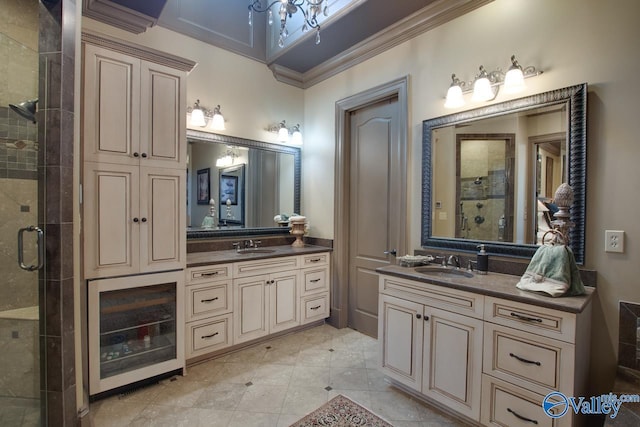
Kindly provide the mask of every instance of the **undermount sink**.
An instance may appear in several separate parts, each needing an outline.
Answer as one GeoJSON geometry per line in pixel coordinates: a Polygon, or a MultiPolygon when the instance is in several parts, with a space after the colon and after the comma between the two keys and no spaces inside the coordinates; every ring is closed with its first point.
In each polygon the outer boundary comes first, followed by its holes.
{"type": "Polygon", "coordinates": [[[271,253],[275,252],[275,249],[261,248],[247,248],[245,249],[241,249],[236,252],[239,254],[252,254],[271,253]]]}
{"type": "Polygon", "coordinates": [[[460,276],[468,278],[474,277],[474,274],[469,271],[456,268],[445,267],[439,266],[426,266],[415,268],[415,272],[428,275],[447,277],[445,276],[460,276]]]}

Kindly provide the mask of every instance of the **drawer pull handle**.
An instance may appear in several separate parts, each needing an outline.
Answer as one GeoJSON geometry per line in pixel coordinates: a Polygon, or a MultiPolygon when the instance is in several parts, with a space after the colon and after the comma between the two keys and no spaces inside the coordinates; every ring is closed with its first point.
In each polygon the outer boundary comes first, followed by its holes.
{"type": "Polygon", "coordinates": [[[512,353],[509,353],[510,357],[516,358],[518,360],[524,363],[530,364],[534,364],[538,366],[541,366],[541,362],[528,360],[518,356],[512,353]]]}
{"type": "Polygon", "coordinates": [[[524,417],[516,413],[516,412],[509,408],[507,408],[508,413],[509,412],[519,419],[524,421],[532,423],[536,425],[538,424],[538,421],[524,417]]]}
{"type": "Polygon", "coordinates": [[[213,272],[203,273],[202,272],[201,277],[209,277],[214,276],[219,274],[219,272],[217,271],[213,272]]]}
{"type": "Polygon", "coordinates": [[[320,281],[322,279],[317,278],[319,279],[313,279],[309,281],[312,283],[316,283],[320,281]]]}
{"type": "Polygon", "coordinates": [[[321,306],[322,305],[317,305],[319,306],[311,307],[310,310],[316,310],[320,308],[321,306]]]}
{"type": "Polygon", "coordinates": [[[542,323],[542,319],[525,316],[517,313],[511,312],[510,315],[518,319],[530,322],[535,322],[542,323]]]}
{"type": "Polygon", "coordinates": [[[214,337],[218,335],[220,333],[216,332],[210,335],[206,335],[201,337],[203,339],[209,339],[214,337]]]}
{"type": "Polygon", "coordinates": [[[204,303],[210,303],[219,299],[218,297],[213,297],[215,298],[206,299],[202,299],[201,302],[204,303]]]}
{"type": "Polygon", "coordinates": [[[321,261],[321,258],[312,258],[314,259],[310,259],[309,262],[314,262],[312,263],[319,262],[321,261]]]}

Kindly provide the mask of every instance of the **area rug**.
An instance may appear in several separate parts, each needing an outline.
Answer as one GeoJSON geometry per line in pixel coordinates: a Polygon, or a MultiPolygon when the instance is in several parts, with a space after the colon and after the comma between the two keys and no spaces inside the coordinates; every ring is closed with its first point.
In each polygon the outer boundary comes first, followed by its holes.
{"type": "Polygon", "coordinates": [[[291,427],[306,427],[319,426],[342,427],[362,426],[371,427],[393,427],[392,425],[358,404],[343,395],[339,395],[334,398],[316,410],[290,426],[291,427]]]}

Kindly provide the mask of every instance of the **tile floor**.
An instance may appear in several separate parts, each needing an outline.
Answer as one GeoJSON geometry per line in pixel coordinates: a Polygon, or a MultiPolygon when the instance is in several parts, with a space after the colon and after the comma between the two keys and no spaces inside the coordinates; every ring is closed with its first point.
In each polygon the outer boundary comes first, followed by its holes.
{"type": "Polygon", "coordinates": [[[327,324],[285,336],[188,368],[186,377],[178,376],[129,394],[112,397],[90,404],[91,424],[96,427],[117,426],[165,426],[286,427],[314,410],[338,394],[342,394],[368,408],[397,427],[451,427],[464,425],[402,393],[388,383],[376,368],[377,340],[350,329],[335,329],[327,324]]]}

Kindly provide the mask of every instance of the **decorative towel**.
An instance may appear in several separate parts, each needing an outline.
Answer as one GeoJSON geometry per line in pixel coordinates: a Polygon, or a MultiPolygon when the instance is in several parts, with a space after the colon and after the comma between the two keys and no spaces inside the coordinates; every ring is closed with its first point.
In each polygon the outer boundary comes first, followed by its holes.
{"type": "Polygon", "coordinates": [[[545,293],[553,297],[581,295],[585,293],[585,289],[580,277],[573,253],[569,247],[562,245],[543,245],[538,248],[525,272],[516,286],[520,289],[528,291],[541,292],[545,293]]]}

